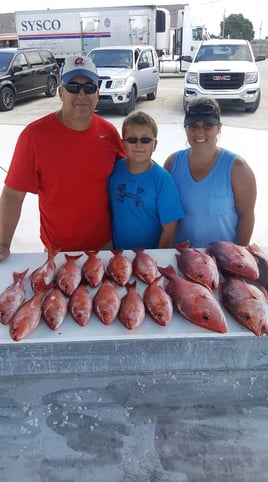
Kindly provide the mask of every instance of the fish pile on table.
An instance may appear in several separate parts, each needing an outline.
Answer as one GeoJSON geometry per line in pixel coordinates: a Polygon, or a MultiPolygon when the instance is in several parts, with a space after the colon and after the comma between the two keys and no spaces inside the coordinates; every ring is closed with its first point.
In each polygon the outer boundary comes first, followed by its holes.
{"type": "Polygon", "coordinates": [[[268,257],[256,244],[246,247],[223,241],[211,243],[203,250],[189,247],[189,241],[175,245],[176,252],[174,262],[178,270],[173,265],[159,266],[153,257],[141,249],[134,250],[135,256],[132,261],[123,250],[112,251],[112,256],[105,265],[96,252],[86,252],[87,259],[80,266],[77,262],[84,254],[73,255],[65,253],[65,260],[58,268],[55,261],[58,251],[49,250],[48,257],[44,264],[28,274],[28,268],[21,273],[13,272],[13,283],[6,288],[0,296],[0,320],[3,325],[8,325],[11,338],[15,341],[19,341],[31,334],[43,319],[51,330],[58,330],[69,312],[77,324],[83,327],[87,325],[93,312],[103,324],[110,325],[117,317],[122,325],[130,330],[137,328],[144,320],[147,312],[158,325],[165,326],[171,321],[174,310],[186,319],[200,327],[220,333],[226,333],[228,329],[223,307],[232,315],[235,320],[258,336],[268,333],[267,308],[268,299],[266,290],[268,286],[268,257]],[[33,293],[30,298],[26,299],[25,283],[27,276],[33,293]],[[139,294],[136,286],[138,280],[144,284],[143,294],[139,294]],[[121,296],[119,288],[125,288],[125,294],[121,296]]]}

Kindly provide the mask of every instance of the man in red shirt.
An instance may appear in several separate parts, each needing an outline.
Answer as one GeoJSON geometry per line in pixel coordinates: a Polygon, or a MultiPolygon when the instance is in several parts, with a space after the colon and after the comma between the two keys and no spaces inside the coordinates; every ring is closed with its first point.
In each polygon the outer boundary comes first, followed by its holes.
{"type": "Polygon", "coordinates": [[[72,56],[68,58],[62,69],[59,95],[62,102],[61,109],[29,124],[20,135],[17,142],[0,200],[0,261],[9,255],[11,242],[19,219],[23,201],[27,192],[37,194],[39,199],[40,221],[40,237],[45,247],[67,251],[80,251],[104,249],[112,240],[107,182],[117,158],[125,157],[118,131],[114,126],[94,113],[98,98],[98,74],[95,66],[89,58],[72,56]]]}

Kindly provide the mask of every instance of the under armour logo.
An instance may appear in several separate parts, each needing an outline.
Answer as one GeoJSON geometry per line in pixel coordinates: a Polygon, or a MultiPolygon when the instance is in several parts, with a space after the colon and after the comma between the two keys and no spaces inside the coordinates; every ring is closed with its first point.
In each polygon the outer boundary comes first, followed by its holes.
{"type": "Polygon", "coordinates": [[[84,65],[84,59],[80,57],[79,57],[75,59],[74,62],[75,65],[84,65]]]}
{"type": "Polygon", "coordinates": [[[143,207],[144,205],[144,203],[142,199],[142,196],[144,192],[144,189],[140,188],[137,188],[137,190],[136,194],[131,193],[126,191],[126,184],[119,184],[118,186],[118,190],[119,192],[116,197],[117,200],[121,202],[124,202],[124,199],[127,198],[134,199],[136,207],[143,207]]]}

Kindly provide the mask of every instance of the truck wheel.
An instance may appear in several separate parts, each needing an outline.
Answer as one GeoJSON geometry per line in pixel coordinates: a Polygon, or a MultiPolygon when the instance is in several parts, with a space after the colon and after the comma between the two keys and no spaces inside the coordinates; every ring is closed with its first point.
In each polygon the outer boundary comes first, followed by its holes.
{"type": "Polygon", "coordinates": [[[7,87],[3,87],[0,93],[0,110],[3,111],[9,111],[13,109],[15,105],[15,96],[14,92],[11,88],[7,87]]]}
{"type": "Polygon", "coordinates": [[[57,91],[57,82],[55,78],[53,77],[52,77],[48,79],[47,86],[47,91],[46,89],[45,95],[48,97],[54,97],[56,95],[57,91]]]}
{"type": "Polygon", "coordinates": [[[155,100],[157,93],[155,90],[154,92],[148,93],[147,96],[147,100],[152,101],[150,100],[155,100]]]}
{"type": "Polygon", "coordinates": [[[123,114],[126,115],[127,115],[133,111],[134,109],[135,111],[136,97],[135,89],[133,86],[130,93],[129,101],[127,105],[123,110],[123,114]]]}
{"type": "Polygon", "coordinates": [[[248,104],[246,108],[245,106],[245,111],[251,113],[255,113],[257,110],[260,104],[261,95],[260,92],[255,102],[251,104],[248,104]]]}

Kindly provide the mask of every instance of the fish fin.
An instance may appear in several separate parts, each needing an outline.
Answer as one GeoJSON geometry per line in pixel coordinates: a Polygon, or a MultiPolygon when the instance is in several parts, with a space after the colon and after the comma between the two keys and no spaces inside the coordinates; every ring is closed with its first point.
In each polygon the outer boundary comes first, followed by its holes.
{"type": "Polygon", "coordinates": [[[90,256],[92,254],[97,255],[99,252],[99,250],[88,250],[83,252],[88,256],[90,256]]]}

